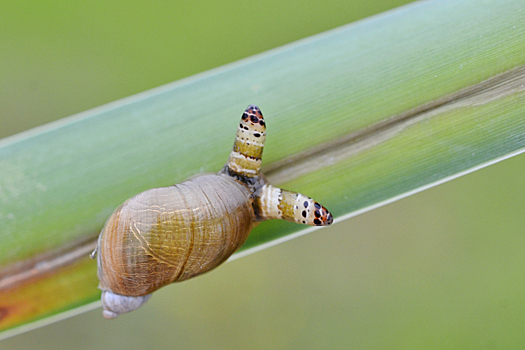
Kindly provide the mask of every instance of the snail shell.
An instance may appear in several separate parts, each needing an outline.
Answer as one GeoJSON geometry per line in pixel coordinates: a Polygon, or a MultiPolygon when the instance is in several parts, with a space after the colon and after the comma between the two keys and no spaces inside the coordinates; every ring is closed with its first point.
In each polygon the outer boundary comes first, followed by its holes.
{"type": "Polygon", "coordinates": [[[243,114],[229,161],[218,175],[203,175],[170,187],[152,189],[139,194],[123,203],[108,219],[99,237],[98,244],[92,255],[97,254],[99,287],[102,291],[103,314],[105,318],[114,318],[120,314],[134,310],[148,300],[152,292],[168,284],[188,279],[211,270],[227,260],[246,240],[252,228],[260,221],[268,219],[281,219],[313,225],[330,225],[333,219],[330,213],[318,203],[303,195],[270,186],[260,171],[261,158],[265,139],[265,126],[263,117],[258,107],[250,105],[243,114]]]}
{"type": "Polygon", "coordinates": [[[254,223],[253,209],[250,202],[250,194],[246,188],[230,177],[207,174],[171,187],[153,189],[142,193],[128,200],[117,209],[107,222],[103,230],[98,258],[101,269],[99,276],[101,288],[110,288],[115,293],[132,296],[138,296],[148,294],[167,284],[196,276],[212,269],[224,261],[244,243],[254,223]],[[120,272],[115,275],[112,271],[120,272]]]}

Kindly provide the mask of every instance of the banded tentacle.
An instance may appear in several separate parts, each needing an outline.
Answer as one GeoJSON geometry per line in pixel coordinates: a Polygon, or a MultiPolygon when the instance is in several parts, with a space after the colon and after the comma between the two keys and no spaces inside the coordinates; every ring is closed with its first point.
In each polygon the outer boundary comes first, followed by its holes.
{"type": "Polygon", "coordinates": [[[236,134],[234,145],[227,164],[230,172],[242,176],[252,178],[260,175],[261,163],[261,159],[266,136],[266,129],[264,119],[261,110],[255,105],[249,105],[243,114],[236,134]]]}
{"type": "Polygon", "coordinates": [[[281,219],[304,224],[320,226],[331,225],[333,218],[326,208],[307,196],[271,186],[260,171],[262,154],[266,135],[263,116],[258,106],[250,105],[243,114],[236,136],[234,146],[227,164],[217,175],[202,175],[177,185],[145,191],[124,202],[107,221],[99,237],[97,247],[91,256],[97,254],[98,274],[102,294],[103,316],[111,319],[122,313],[133,311],[147,301],[152,292],[167,284],[187,279],[212,270],[224,261],[245,242],[251,230],[257,222],[269,219],[281,219]]]}
{"type": "Polygon", "coordinates": [[[311,198],[302,194],[281,189],[277,187],[267,184],[256,193],[254,204],[255,213],[261,220],[272,219],[282,219],[293,222],[316,226],[325,226],[330,225],[333,221],[333,216],[326,208],[311,198]]]}

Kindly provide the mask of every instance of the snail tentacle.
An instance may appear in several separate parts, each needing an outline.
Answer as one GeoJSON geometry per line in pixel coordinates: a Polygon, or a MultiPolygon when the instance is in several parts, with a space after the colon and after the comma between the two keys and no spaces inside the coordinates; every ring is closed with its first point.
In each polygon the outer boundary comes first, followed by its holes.
{"type": "Polygon", "coordinates": [[[244,112],[237,130],[235,141],[228,161],[226,165],[232,173],[245,177],[252,178],[260,175],[261,165],[261,160],[266,137],[266,128],[263,116],[261,111],[256,105],[250,105],[244,112]]]}
{"type": "Polygon", "coordinates": [[[326,208],[308,196],[298,193],[282,189],[266,184],[256,194],[253,206],[256,215],[262,220],[269,219],[280,219],[303,224],[315,226],[325,226],[330,225],[333,221],[333,216],[326,208]]]}

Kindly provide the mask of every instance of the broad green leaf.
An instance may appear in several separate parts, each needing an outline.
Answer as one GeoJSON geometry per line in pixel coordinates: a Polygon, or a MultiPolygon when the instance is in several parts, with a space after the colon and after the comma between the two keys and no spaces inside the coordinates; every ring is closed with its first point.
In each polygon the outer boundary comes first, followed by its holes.
{"type": "MultiPolygon", "coordinates": [[[[4,267],[0,327],[6,328],[75,307],[98,297],[94,262],[81,261],[72,266],[64,256],[89,246],[114,208],[126,199],[148,188],[166,186],[202,172],[216,172],[222,167],[230,151],[239,117],[247,104],[254,103],[260,106],[267,121],[268,133],[263,162],[265,172],[271,181],[286,188],[308,194],[324,204],[340,219],[517,152],[525,147],[524,99],[525,29],[522,24],[525,11],[518,0],[505,0],[497,3],[489,1],[438,1],[418,2],[408,7],[334,30],[266,53],[113,103],[0,141],[0,240],[0,262],[4,267]],[[37,282],[74,297],[56,302],[52,299],[38,300],[34,297],[37,282]],[[55,263],[45,274],[28,275],[24,282],[10,282],[37,261],[51,261],[55,263]],[[20,311],[20,294],[41,307],[20,311]]],[[[261,224],[253,232],[243,249],[262,247],[266,243],[305,228],[297,225],[275,221],[261,224]]]]}

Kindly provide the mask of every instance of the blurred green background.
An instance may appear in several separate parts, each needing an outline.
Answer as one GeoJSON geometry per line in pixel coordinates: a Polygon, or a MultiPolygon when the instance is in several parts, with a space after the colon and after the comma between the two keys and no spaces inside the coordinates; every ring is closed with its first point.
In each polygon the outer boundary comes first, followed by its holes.
{"type": "MultiPolygon", "coordinates": [[[[194,349],[479,349],[522,348],[525,344],[524,249],[525,159],[522,155],[315,233],[227,264],[211,274],[157,291],[145,307],[112,321],[103,320],[100,309],[0,342],[0,349],[122,349],[171,348],[194,349]]],[[[76,2],[0,1],[0,138],[5,136],[300,39],[400,5],[409,1],[331,1],[323,2],[310,1],[266,2],[230,1],[226,3],[109,1],[76,2]]]]}
{"type": "Polygon", "coordinates": [[[120,0],[76,2],[30,0],[26,1],[2,0],[0,4],[0,107],[0,138],[17,132],[89,109],[200,72],[232,62],[409,2],[405,0],[356,1],[334,0],[323,2],[308,0],[281,1],[271,0],[265,2],[234,0],[221,2],[120,0]]]}

